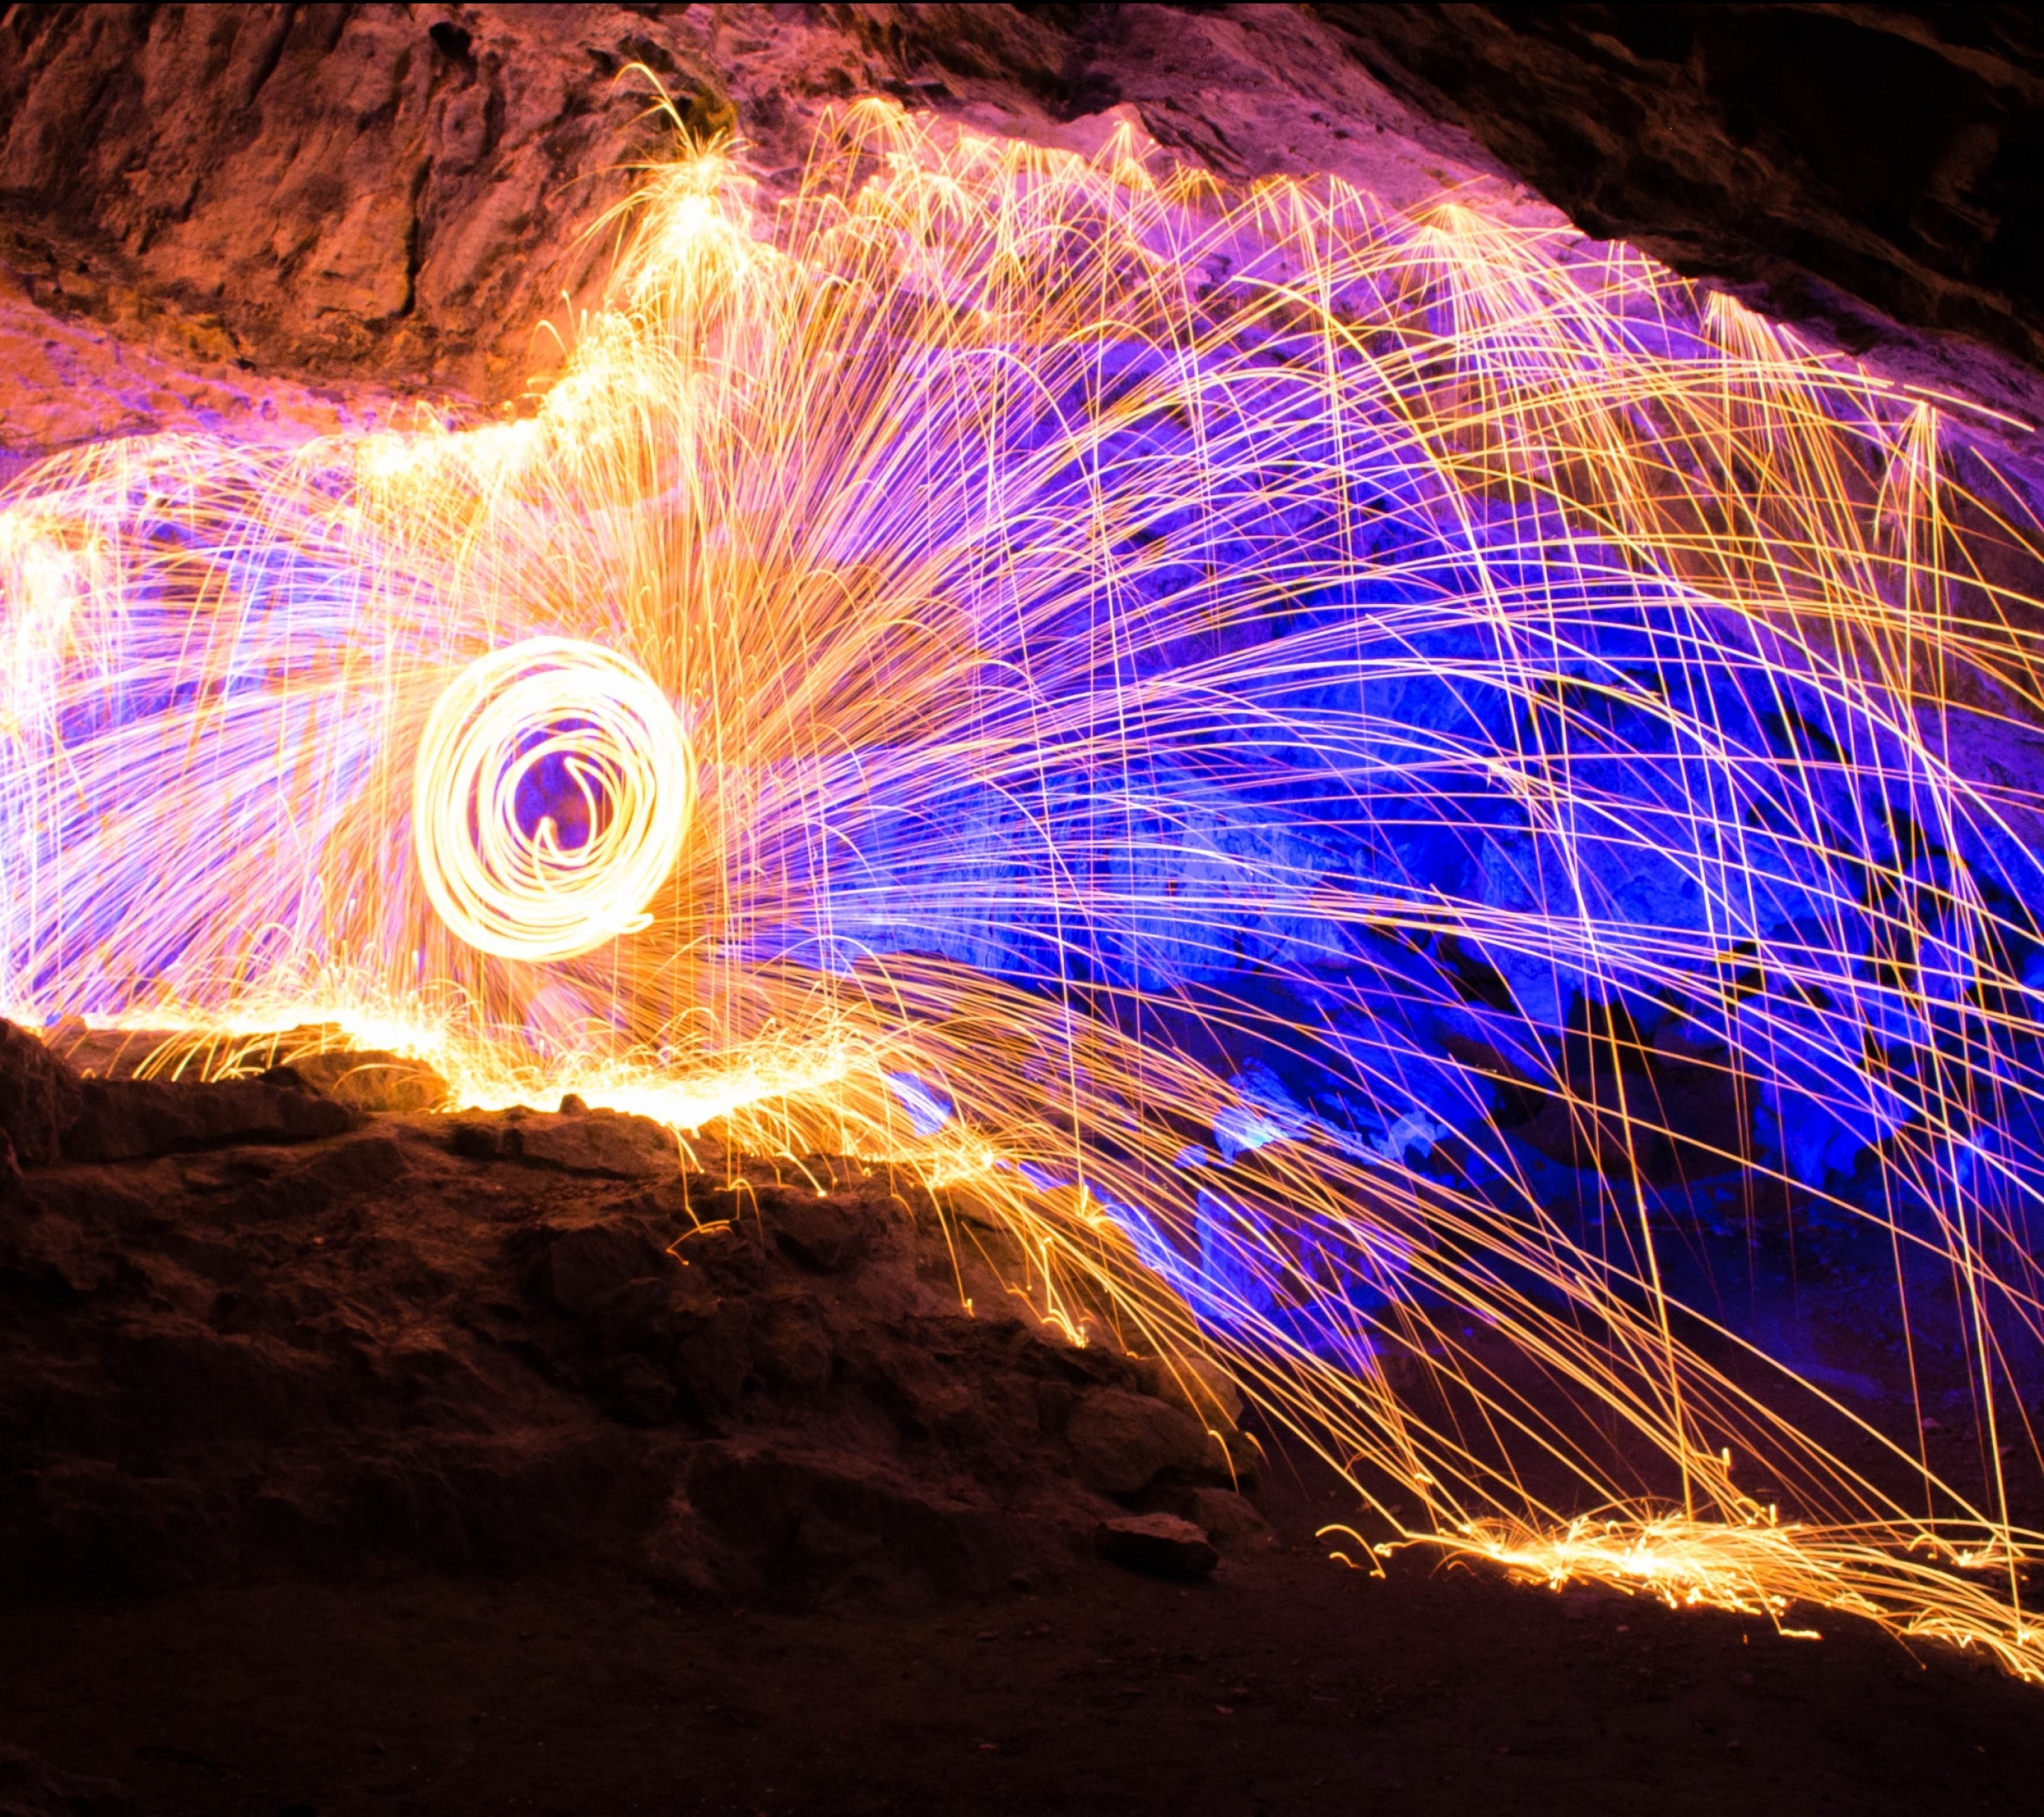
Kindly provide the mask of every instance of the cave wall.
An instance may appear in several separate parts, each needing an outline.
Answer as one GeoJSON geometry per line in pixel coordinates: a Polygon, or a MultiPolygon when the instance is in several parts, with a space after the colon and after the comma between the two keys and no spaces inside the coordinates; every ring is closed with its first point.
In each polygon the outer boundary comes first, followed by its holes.
{"type": "Polygon", "coordinates": [[[387,412],[421,389],[444,401],[499,405],[549,368],[578,314],[599,290],[610,241],[590,229],[629,191],[635,166],[672,148],[675,124],[652,110],[655,81],[690,132],[736,131],[746,161],[769,193],[792,182],[820,111],[859,94],[886,94],[986,129],[1090,151],[1124,118],[1171,152],[1235,178],[1326,169],[1350,176],[1397,207],[1474,186],[1493,206],[1548,217],[1466,133],[1415,113],[1341,50],[1331,28],[1289,8],[1225,8],[1194,16],[1167,6],[16,6],[0,18],[0,346],[13,382],[0,387],[0,448],[36,451],[107,434],[283,413],[315,428],[387,412]],[[256,396],[248,375],[287,382],[256,396]]]}
{"type": "Polygon", "coordinates": [[[883,93],[986,129],[1089,150],[1118,121],[1228,179],[1326,171],[1357,181],[1394,208],[1463,193],[1494,212],[1627,239],[1900,377],[2044,419],[2044,217],[2029,203],[2044,172],[2044,33],[2027,8],[1868,6],[14,6],[0,21],[0,476],[28,454],[97,436],[190,424],[325,428],[387,414],[423,393],[455,413],[513,398],[549,368],[606,269],[609,240],[587,230],[629,190],[633,165],[672,144],[673,124],[648,110],[656,80],[691,131],[732,130],[768,192],[791,181],[820,110],[858,94],[883,93]]]}
{"type": "Polygon", "coordinates": [[[1394,207],[1473,191],[1492,211],[1554,220],[1543,197],[1592,235],[1629,238],[1681,271],[1716,281],[1897,375],[2044,417],[2044,219],[2030,203],[2044,174],[2044,31],[2025,7],[1454,6],[14,6],[0,25],[0,461],[108,433],[284,417],[317,428],[386,412],[417,392],[495,406],[550,367],[559,343],[600,285],[608,241],[585,231],[628,190],[633,164],[672,144],[643,68],[693,131],[734,130],[768,190],[790,181],[820,110],[855,94],[881,92],[991,130],[1087,149],[1124,118],[1174,154],[1232,178],[1326,171],[1355,179],[1394,207]]]}

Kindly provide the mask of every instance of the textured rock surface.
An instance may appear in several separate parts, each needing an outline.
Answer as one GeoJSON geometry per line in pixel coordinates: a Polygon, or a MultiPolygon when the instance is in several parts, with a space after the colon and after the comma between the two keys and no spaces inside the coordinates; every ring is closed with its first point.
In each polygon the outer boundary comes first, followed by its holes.
{"type": "MultiPolygon", "coordinates": [[[[748,1811],[776,1784],[801,1808],[832,1808],[853,1759],[896,1808],[1142,1809],[1231,1797],[1243,1808],[1411,1805],[1410,1779],[1460,1809],[1473,1761],[1490,1785],[1593,1807],[1619,1774],[1641,1801],[1714,1810],[1795,1799],[1857,1808],[2016,1807],[2036,1777],[2028,1693],[1919,1666],[1871,1634],[1768,1654],[1769,1635],[1589,1599],[1517,1596],[1465,1573],[1327,1581],[1324,1567],[1198,1592],[1097,1570],[1051,1597],[951,1626],[678,1618],[667,1596],[559,1603],[565,1569],[508,1585],[474,1567],[594,1557],[672,1592],[909,1600],[1063,1568],[1076,1543],[1155,1504],[1226,1547],[1267,1540],[1262,1519],[1143,1365],[1066,1348],[1016,1310],[992,1273],[993,1233],[968,1231],[969,1320],[931,1206],[894,1204],[880,1181],[714,1199],[715,1178],[654,1168],[647,1132],[567,1114],[443,1121],[390,1116],[299,1143],[201,1120],[213,1148],[98,1165],[49,1164],[58,1136],[0,1175],[0,1567],[25,1596],[296,1575],[301,1581],[10,1614],[13,1719],[75,1728],[49,1757],[129,1776],[199,1776],[165,1811],[314,1809],[265,1786],[360,1783],[316,1805],[492,1810],[531,1803],[656,1808],[679,1781],[748,1811]],[[455,1568],[428,1586],[323,1592],[320,1576],[423,1563],[455,1568]],[[351,1651],[348,1623],[395,1603],[386,1638],[351,1651]],[[1216,1718],[1235,1751],[1264,1777],[1220,1784],[1216,1718]],[[836,1680],[804,1665],[857,1645],[836,1680]]],[[[1464,186],[1529,221],[1554,219],[1502,171],[1544,185],[1594,231],[1622,231],[1865,341],[1888,364],[2020,403],[2028,380],[1893,330],[1797,276],[1828,267],[1754,236],[1793,172],[1787,153],[1701,133],[1649,82],[1629,141],[1585,67],[1692,71],[1693,55],[1658,57],[1615,9],[1610,45],[1563,20],[1555,61],[1413,86],[1491,148],[1398,102],[1348,51],[1410,85],[1423,35],[1489,31],[1505,9],[1339,9],[1340,26],[1286,8],[10,7],[0,33],[0,480],[35,452],[106,435],[186,427],[282,438],[390,420],[423,398],[458,421],[517,396],[601,275],[604,246],[576,236],[624,187],[619,166],[666,137],[617,72],[644,60],[699,127],[734,117],[767,184],[784,181],[820,106],[875,90],[986,127],[1084,148],[1122,118],[1230,176],[1332,169],[1399,206],[1464,186]],[[1624,164],[1576,162],[1560,121],[1624,164]],[[1657,166],[1627,150],[1660,131],[1673,148],[1657,166]],[[1758,190],[1719,180],[1751,152],[1758,190]]],[[[0,1750],[0,1811],[117,1811],[121,1795],[0,1750]]],[[[26,1104],[32,1132],[71,1122],[66,1090],[0,1058],[0,1105],[26,1104]]],[[[310,1066],[302,1081],[366,1111],[401,1106],[310,1066]]],[[[1818,209],[1852,221],[1851,169],[1818,209]]],[[[1872,8],[1773,9],[1850,22],[1872,8]]]]}
{"type": "Polygon", "coordinates": [[[288,1070],[309,1087],[340,1103],[361,1111],[430,1111],[440,1108],[449,1094],[446,1081],[424,1064],[386,1051],[330,1051],[290,1061],[288,1070]]]}
{"type": "Polygon", "coordinates": [[[790,181],[820,109],[858,94],[882,93],[982,129],[1087,149],[1124,119],[1171,152],[1233,178],[1327,171],[1357,181],[1394,208],[1456,191],[1529,221],[1559,218],[1518,185],[1531,184],[1592,233],[1630,237],[1684,270],[1724,279],[1896,373],[2044,415],[2044,245],[2027,200],[2044,166],[2044,43],[2023,8],[1311,6],[15,6],[0,22],[0,480],[27,455],[106,435],[184,427],[277,438],[403,418],[425,401],[446,421],[471,421],[541,382],[601,281],[609,240],[586,232],[629,188],[632,166],[673,143],[674,121],[648,108],[657,79],[690,131],[734,129],[768,194],[790,181]]]}
{"type": "Polygon", "coordinates": [[[16,1166],[43,1165],[57,1158],[65,1133],[77,1120],[83,1102],[83,1085],[75,1074],[37,1039],[11,1024],[0,1020],[0,1174],[11,1174],[16,1166]]]}
{"type": "Polygon", "coordinates": [[[1254,1537],[1257,1518],[1233,1490],[1254,1482],[1253,1450],[1235,1457],[1163,1389],[1157,1367],[1097,1346],[1075,1350],[1004,1288],[1024,1271],[998,1232],[971,1223],[943,1231],[935,1205],[906,1183],[815,1160],[788,1185],[766,1172],[683,1174],[670,1135],[640,1120],[601,1112],[371,1117],[282,1083],[63,1081],[86,1108],[67,1147],[120,1159],[26,1167],[0,1205],[0,1588],[14,1599],[164,1588],[286,1569],[354,1571],[374,1564],[495,1568],[574,1554],[613,1560],[672,1589],[713,1595],[900,1598],[976,1592],[1067,1570],[1103,1519],[1135,1508],[1207,1512],[1229,1538],[1254,1537]]]}
{"type": "Polygon", "coordinates": [[[46,1762],[24,1748],[0,1745],[0,1817],[134,1817],[136,1803],[121,1785],[110,1781],[82,1778],[55,1771],[46,1762]]]}
{"type": "Polygon", "coordinates": [[[449,1127],[449,1137],[455,1151],[475,1159],[517,1161],[528,1166],[619,1178],[663,1178],[673,1175],[679,1164],[676,1140],[670,1133],[644,1119],[577,1108],[573,1113],[548,1114],[517,1112],[504,1115],[456,1118],[449,1127]]]}
{"type": "Polygon", "coordinates": [[[213,1040],[179,1031],[94,1028],[71,1016],[42,1031],[41,1044],[88,1079],[127,1080],[142,1076],[184,1076],[221,1070],[218,1062],[231,1059],[237,1074],[267,1069],[271,1083],[301,1087],[359,1112],[436,1110],[444,1104],[450,1091],[446,1081],[421,1062],[389,1052],[321,1045],[345,1039],[333,1025],[307,1026],[248,1040],[213,1040]]]}
{"type": "Polygon", "coordinates": [[[1097,1540],[1102,1555],[1110,1562],[1148,1575],[1189,1581],[1204,1577],[1218,1564],[1219,1555],[1202,1528],[1185,1519],[1164,1513],[1120,1517],[1103,1523],[1097,1540]]]}
{"type": "Polygon", "coordinates": [[[609,240],[586,232],[629,190],[632,165],[673,145],[675,122],[649,109],[656,79],[690,132],[735,129],[768,191],[791,180],[822,108],[863,94],[889,94],[985,129],[1090,149],[1125,117],[1176,152],[1235,176],[1327,169],[1355,177],[1394,206],[1474,183],[1507,206],[1512,187],[1467,136],[1412,114],[1342,52],[1331,30],[1285,8],[1235,7],[1193,17],[1159,6],[1024,10],[1005,6],[25,6],[0,16],[0,344],[11,378],[0,388],[0,448],[22,452],[149,428],[221,428],[244,436],[288,436],[391,419],[423,392],[452,421],[517,395],[549,367],[605,270],[609,240]]]}
{"type": "Polygon", "coordinates": [[[63,1138],[63,1158],[83,1162],[125,1162],[248,1143],[294,1143],[337,1135],[353,1127],[357,1117],[345,1105],[309,1091],[294,1078],[234,1078],[209,1083],[135,1079],[92,1079],[82,1081],[79,1113],[63,1138]]]}
{"type": "Polygon", "coordinates": [[[1074,1410],[1068,1425],[1068,1437],[1081,1480],[1091,1488],[1109,1495],[1139,1493],[1163,1471],[1174,1470],[1200,1475],[1226,1472],[1227,1457],[1198,1423],[1181,1409],[1143,1396],[1103,1387],[1074,1410]]]}

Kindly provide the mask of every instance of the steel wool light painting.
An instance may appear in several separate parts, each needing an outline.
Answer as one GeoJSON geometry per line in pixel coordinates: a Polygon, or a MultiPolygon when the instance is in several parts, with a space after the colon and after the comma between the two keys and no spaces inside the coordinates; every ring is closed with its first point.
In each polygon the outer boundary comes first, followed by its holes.
{"type": "Polygon", "coordinates": [[[2034,758],[2041,535],[2031,494],[1962,407],[1904,395],[1631,253],[1449,207],[1394,217],[1339,183],[1270,183],[1235,196],[1109,148],[1092,161],[938,131],[866,103],[825,135],[796,194],[768,209],[713,151],[651,173],[608,305],[529,416],[480,429],[341,436],[283,451],[171,436],[67,453],[25,475],[0,508],[0,997],[11,1015],[230,1032],[332,1023],[431,1058],[474,1104],[573,1091],[769,1154],[855,1154],[906,1166],[1014,1227],[1040,1265],[1020,1288],[1075,1339],[1222,1361],[1257,1404],[1351,1473],[1376,1535],[1802,1623],[1830,1608],[1965,1642],[2044,1677],[2023,1576],[2044,1557],[2022,1485],[2036,1476],[2044,940],[2034,758]],[[1927,1442],[1951,1406],[1969,1408],[1970,1449],[1927,1442]],[[1807,1296],[1813,1243],[1852,1288],[1807,1296]]]}
{"type": "Polygon", "coordinates": [[[676,866],[686,829],[694,786],[687,743],[671,706],[648,676],[626,659],[596,645],[541,636],[479,657],[451,682],[429,716],[414,763],[411,820],[416,860],[428,897],[447,928],[471,947],[503,957],[543,962],[574,957],[651,924],[640,905],[653,898],[676,866]],[[563,799],[552,809],[524,799],[536,789],[563,799]]]}

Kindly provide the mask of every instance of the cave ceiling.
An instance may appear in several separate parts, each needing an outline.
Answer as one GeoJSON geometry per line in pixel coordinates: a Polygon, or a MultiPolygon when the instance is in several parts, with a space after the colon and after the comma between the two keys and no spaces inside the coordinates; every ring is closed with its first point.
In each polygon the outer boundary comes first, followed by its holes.
{"type": "Polygon", "coordinates": [[[2044,36],[2021,7],[1132,6],[14,6],[0,26],[0,473],[54,447],[187,424],[298,432],[380,417],[425,394],[455,418],[498,408],[544,375],[600,286],[611,243],[590,230],[672,133],[648,108],[650,72],[694,131],[735,130],[766,190],[790,183],[819,115],[834,102],[881,93],[985,130],[1087,150],[1126,121],[1172,156],[1239,182],[1275,173],[1334,172],[1400,208],[1455,194],[1525,224],[1568,217],[1591,235],[1628,238],[1685,272],[1720,282],[1900,378],[1970,394],[2034,418],[2044,397],[2044,225],[2027,203],[2044,152],[2044,36]]]}

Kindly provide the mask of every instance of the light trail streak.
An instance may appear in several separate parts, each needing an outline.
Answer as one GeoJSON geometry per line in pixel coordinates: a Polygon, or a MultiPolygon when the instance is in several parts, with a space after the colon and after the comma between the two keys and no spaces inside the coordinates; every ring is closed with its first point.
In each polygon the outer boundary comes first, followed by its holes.
{"type": "Polygon", "coordinates": [[[330,1023],[432,1060],[476,1105],[571,1090],[763,1154],[897,1162],[1016,1227],[1046,1318],[1200,1369],[1218,1358],[1262,1410],[1347,1470],[1370,1511],[1362,1536],[1744,1611],[1838,1610],[1990,1650],[2014,1672],[2044,1677],[2024,1580],[2044,1558],[2034,1513],[2044,1303],[2031,1221],[2044,1177],[2044,828],[2035,789],[2041,536],[2028,482],[1956,412],[1906,396],[1620,248],[1506,228],[1458,206],[1392,217],[1341,184],[1268,184],[1236,198],[1108,149],[1093,162],[927,129],[872,103],[824,136],[798,193],[766,212],[713,152],[650,173],[609,306],[522,421],[252,450],[189,436],[106,445],[47,461],[0,501],[0,1003],[189,1034],[225,1067],[241,1032],[330,1023]]]}
{"type": "Polygon", "coordinates": [[[693,776],[687,743],[670,705],[645,674],[612,652],[568,640],[534,637],[478,659],[454,679],[428,716],[414,765],[412,821],[416,859],[428,899],[449,929],[470,947],[507,958],[539,962],[574,957],[651,924],[642,907],[669,878],[682,850],[693,797],[693,776]],[[551,781],[559,803],[543,800],[527,813],[521,796],[551,781]],[[574,822],[574,836],[563,835],[563,819],[574,822]]]}

